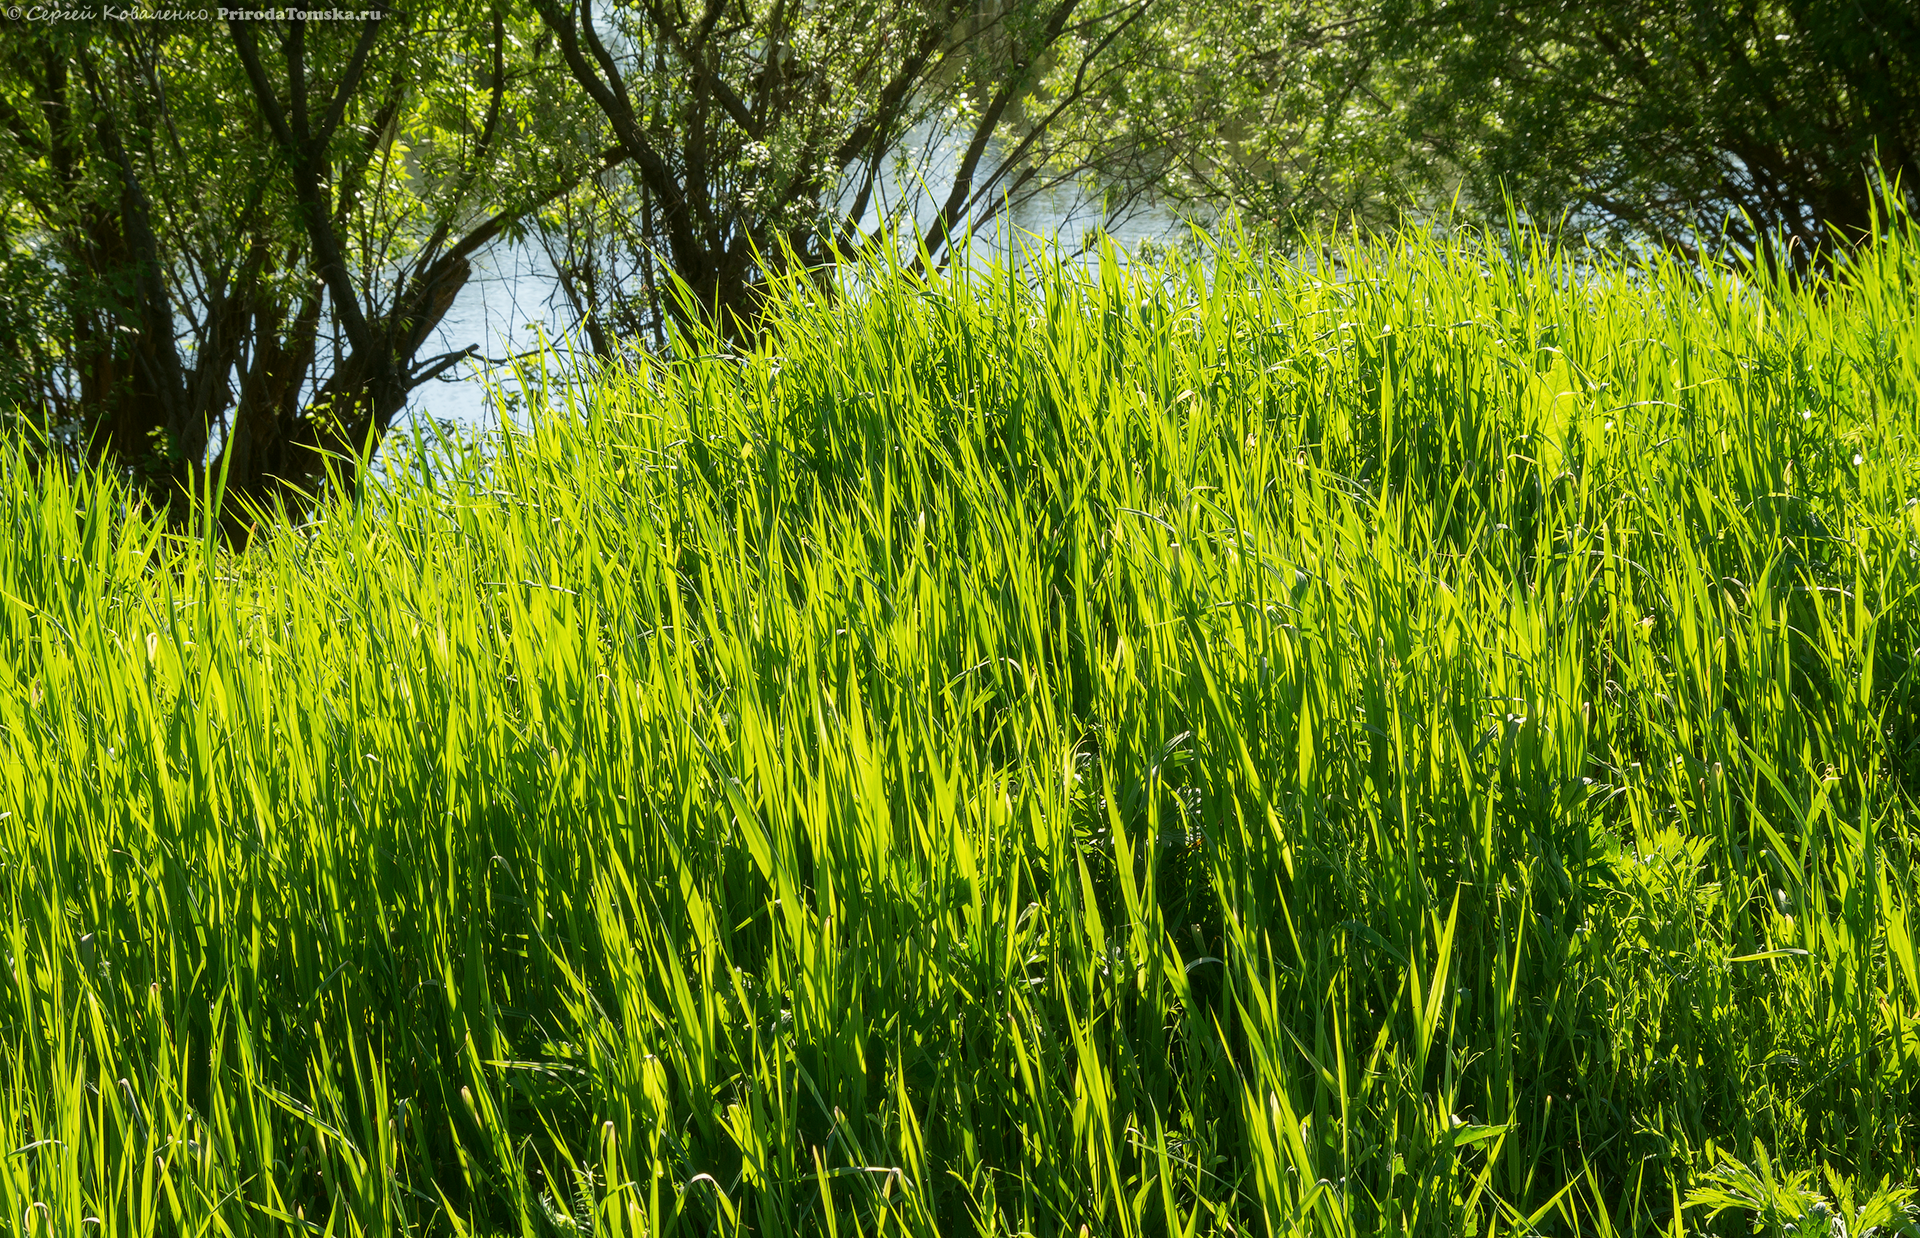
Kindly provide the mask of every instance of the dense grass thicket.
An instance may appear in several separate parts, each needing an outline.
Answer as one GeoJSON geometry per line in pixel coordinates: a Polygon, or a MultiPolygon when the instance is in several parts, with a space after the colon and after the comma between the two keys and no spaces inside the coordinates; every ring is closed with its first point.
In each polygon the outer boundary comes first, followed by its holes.
{"type": "Polygon", "coordinates": [[[473,447],[402,452],[379,488],[237,554],[139,518],[112,483],[5,456],[0,494],[0,1226],[25,1234],[438,1233],[1073,1235],[1818,1232],[1900,1228],[1920,1138],[1920,238],[1903,222],[1832,282],[1778,288],[1723,272],[1417,238],[1347,253],[1339,280],[1224,254],[1210,271],[978,273],[943,283],[878,272],[849,300],[789,296],[765,351],[656,366],[473,447]]]}

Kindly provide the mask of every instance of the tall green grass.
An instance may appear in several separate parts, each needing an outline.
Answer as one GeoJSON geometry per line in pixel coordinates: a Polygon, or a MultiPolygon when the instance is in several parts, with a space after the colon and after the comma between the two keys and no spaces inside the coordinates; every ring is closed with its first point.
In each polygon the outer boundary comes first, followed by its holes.
{"type": "Polygon", "coordinates": [[[1223,253],[1208,270],[975,272],[948,283],[879,271],[848,300],[789,290],[764,351],[646,368],[472,448],[414,442],[359,499],[233,552],[144,519],[113,482],[4,457],[0,473],[0,1226],[21,1234],[539,1233],[775,1235],[1642,1234],[1896,1228],[1920,1158],[1920,680],[1920,236],[1903,220],[1834,281],[1782,288],[1719,272],[1418,238],[1347,251],[1340,280],[1223,253]]]}

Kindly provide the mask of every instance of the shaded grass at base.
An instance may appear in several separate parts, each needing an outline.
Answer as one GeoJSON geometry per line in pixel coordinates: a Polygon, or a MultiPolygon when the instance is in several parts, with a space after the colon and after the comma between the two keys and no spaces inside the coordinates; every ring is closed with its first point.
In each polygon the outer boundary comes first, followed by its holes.
{"type": "Polygon", "coordinates": [[[973,272],[947,283],[880,271],[850,300],[789,291],[766,349],[611,376],[593,398],[469,449],[418,443],[373,492],[235,555],[144,522],[110,480],[0,463],[0,1215],[23,1233],[1346,1234],[1771,1232],[1788,1224],[1896,1225],[1920,1139],[1920,899],[1913,795],[1919,770],[1920,241],[1902,220],[1838,282],[1790,290],[1699,271],[1417,238],[1349,252],[1342,281],[1224,254],[1210,271],[973,272]]]}

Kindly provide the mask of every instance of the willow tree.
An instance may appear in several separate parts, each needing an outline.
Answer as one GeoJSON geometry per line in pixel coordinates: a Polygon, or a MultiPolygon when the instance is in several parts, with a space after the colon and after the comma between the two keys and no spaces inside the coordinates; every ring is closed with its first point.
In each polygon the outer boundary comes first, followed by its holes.
{"type": "Polygon", "coordinates": [[[1228,205],[1283,232],[1300,225],[1391,225],[1408,216],[1455,214],[1499,228],[1513,205],[1529,223],[1564,229],[1598,242],[1655,246],[1692,254],[1724,244],[1761,264],[1796,270],[1826,262],[1872,230],[1884,171],[1909,210],[1920,209],[1920,9],[1906,0],[1212,0],[1169,0],[1136,36],[1142,43],[1103,120],[1091,133],[1103,142],[1123,133],[1175,192],[1204,209],[1228,205]]]}
{"type": "Polygon", "coordinates": [[[302,503],[337,469],[351,480],[355,461],[389,432],[409,393],[472,351],[432,352],[429,341],[470,277],[474,254],[580,178],[592,134],[564,125],[565,109],[536,105],[565,82],[542,65],[506,8],[483,4],[387,13],[365,22],[103,22],[23,26],[0,50],[0,208],[10,287],[34,292],[33,310],[0,319],[0,362],[11,419],[34,422],[56,448],[126,472],[167,509],[184,515],[191,490],[217,472],[231,496],[302,503]]]}
{"type": "Polygon", "coordinates": [[[602,349],[610,306],[628,332],[676,314],[697,316],[733,340],[753,334],[764,289],[775,274],[796,267],[819,271],[887,242],[900,245],[905,262],[941,261],[966,227],[978,227],[1006,204],[1076,176],[1083,166],[1061,166],[1052,133],[1057,120],[1100,92],[1121,66],[1115,52],[1154,0],[694,0],[616,0],[596,11],[593,0],[534,0],[566,66],[628,160],[620,176],[596,185],[611,206],[588,219],[583,239],[558,265],[602,349]],[[627,269],[615,269],[593,243],[621,226],[631,229],[627,269]]]}
{"type": "Polygon", "coordinates": [[[1692,251],[1726,241],[1760,263],[1791,270],[1819,264],[1872,231],[1883,171],[1895,181],[1908,209],[1920,209],[1920,11],[1908,0],[1596,0],[1576,5],[1550,0],[1388,0],[1378,9],[1373,44],[1389,59],[1415,68],[1400,84],[1406,128],[1465,179],[1467,191],[1491,208],[1508,192],[1537,220],[1563,219],[1577,228],[1692,251]]]}

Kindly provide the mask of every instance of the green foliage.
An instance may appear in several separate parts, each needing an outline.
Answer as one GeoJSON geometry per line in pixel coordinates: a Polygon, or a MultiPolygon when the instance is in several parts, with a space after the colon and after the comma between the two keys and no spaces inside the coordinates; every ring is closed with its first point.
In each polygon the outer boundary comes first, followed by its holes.
{"type": "Polygon", "coordinates": [[[1245,222],[1286,241],[1336,227],[1388,228],[1409,217],[1503,226],[1513,205],[1529,226],[1560,229],[1594,243],[1663,246],[1696,257],[1730,239],[1747,257],[1800,271],[1871,235],[1883,174],[1908,211],[1920,205],[1920,22],[1902,0],[1604,0],[1575,4],[1554,0],[1292,0],[1279,4],[1168,0],[1135,33],[1137,67],[1107,95],[1108,112],[1082,116],[1083,141],[1113,147],[1117,167],[1131,154],[1141,176],[1165,179],[1163,191],[1205,220],[1231,207],[1245,222]]]}
{"type": "Polygon", "coordinates": [[[1920,1141],[1919,533],[1913,392],[1920,383],[1920,237],[1903,221],[1834,282],[1790,286],[1549,249],[1416,241],[1347,250],[1340,280],[1224,253],[1208,271],[966,272],[951,283],[877,269],[843,298],[785,288],[766,349],[740,357],[702,343],[474,446],[418,442],[357,498],[235,552],[149,523],[113,478],[5,462],[0,541],[0,1211],[26,1233],[281,1233],[291,1218],[337,1233],[1640,1234],[1814,1213],[1814,1171],[1848,1218],[1894,1224],[1920,1141]]]}
{"type": "Polygon", "coordinates": [[[1470,194],[1496,215],[1507,193],[1543,223],[1571,215],[1575,226],[1682,247],[1711,249],[1724,228],[1743,249],[1769,263],[1796,269],[1834,241],[1852,244],[1872,232],[1876,164],[1895,178],[1909,210],[1920,202],[1920,13],[1902,0],[1669,0],[1567,4],[1512,0],[1394,0],[1381,8],[1378,46],[1405,64],[1391,93],[1404,100],[1407,127],[1464,177],[1470,194]]]}
{"type": "Polygon", "coordinates": [[[1433,187],[1422,148],[1404,132],[1398,100],[1382,91],[1388,77],[1368,40],[1374,21],[1370,10],[1328,0],[1293,0],[1280,4],[1163,0],[1125,34],[1118,70],[1102,80],[1099,98],[1063,122],[1073,141],[1062,144],[1062,155],[1093,168],[1114,197],[1146,193],[1206,226],[1230,216],[1269,241],[1297,242],[1306,237],[1391,227],[1430,203],[1433,187]]]}
{"type": "Polygon", "coordinates": [[[1843,1179],[1832,1180],[1842,1199],[1839,1208],[1808,1186],[1813,1174],[1803,1171],[1778,1179],[1763,1144],[1754,1144],[1757,1170],[1734,1157],[1718,1160],[1703,1176],[1703,1184],[1688,1193],[1686,1207],[1709,1209],[1709,1220],[1727,1211],[1749,1212],[1767,1234],[1842,1235],[1852,1233],[1868,1238],[1897,1229],[1903,1234],[1915,1233],[1914,1209],[1906,1202],[1916,1193],[1908,1188],[1880,1189],[1865,1203],[1853,1207],[1851,1186],[1843,1179]]]}
{"type": "Polygon", "coordinates": [[[432,365],[420,354],[470,272],[467,257],[593,166],[593,130],[550,105],[559,79],[528,45],[538,22],[493,4],[455,2],[370,22],[19,21],[0,53],[0,274],[11,307],[0,327],[0,416],[55,432],[74,455],[123,469],[158,504],[178,513],[217,452],[236,491],[291,499],[324,477],[324,456],[377,439],[432,365]]]}
{"type": "MultiPolygon", "coordinates": [[[[899,245],[906,261],[946,258],[958,236],[1049,186],[1039,170],[1056,151],[1049,132],[1059,115],[1084,103],[1092,76],[1106,75],[1114,41],[1151,6],[1148,0],[1097,7],[1074,0],[1007,0],[986,6],[955,0],[876,4],[868,0],[713,0],[700,6],[614,1],[596,13],[588,0],[538,0],[537,7],[586,100],[605,117],[629,160],[621,175],[588,185],[548,213],[548,240],[565,294],[581,317],[597,356],[611,357],[618,337],[664,346],[669,317],[715,326],[729,343],[758,336],[769,285],[802,270],[820,277],[885,245],[899,245]]],[[[1063,154],[1070,176],[1081,163],[1063,154]]]]}

